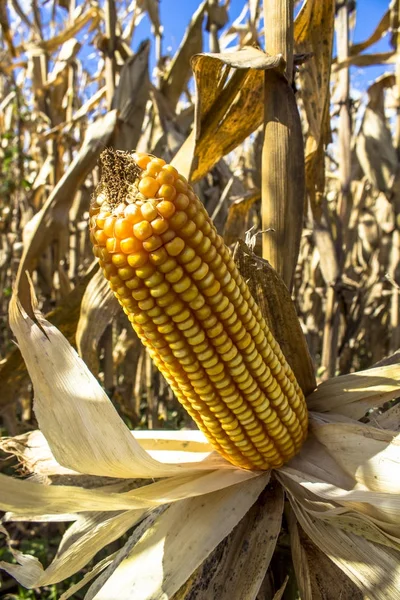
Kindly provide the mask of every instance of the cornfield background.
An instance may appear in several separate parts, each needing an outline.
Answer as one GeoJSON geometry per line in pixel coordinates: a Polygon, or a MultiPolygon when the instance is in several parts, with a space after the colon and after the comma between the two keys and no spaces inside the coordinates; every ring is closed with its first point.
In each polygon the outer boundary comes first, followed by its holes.
{"type": "MultiPolygon", "coordinates": [[[[100,179],[98,160],[103,148],[144,151],[178,162],[195,183],[195,189],[227,243],[233,247],[240,239],[272,261],[291,291],[319,380],[372,366],[400,348],[399,296],[400,224],[400,87],[399,2],[382,2],[381,21],[371,24],[370,38],[352,43],[357,10],[363,10],[363,2],[320,0],[295,1],[294,47],[280,67],[275,55],[261,61],[250,47],[264,47],[263,4],[258,0],[243,1],[241,14],[233,22],[228,1],[204,0],[198,6],[174,55],[168,51],[158,0],[58,1],[22,3],[17,0],[0,0],[0,414],[2,435],[15,435],[36,428],[30,380],[7,323],[8,302],[16,280],[21,296],[29,294],[21,274],[30,273],[41,309],[79,351],[131,428],[194,428],[126,321],[93,259],[88,228],[89,201],[100,179]],[[298,151],[301,160],[303,138],[306,163],[305,202],[300,183],[283,172],[275,174],[283,202],[261,210],[267,178],[268,148],[264,139],[264,112],[280,110],[274,103],[275,69],[279,67],[293,80],[302,127],[298,151]],[[350,66],[366,69],[372,65],[384,65],[383,74],[356,92],[352,86],[350,66]],[[374,52],[374,45],[385,36],[391,41],[389,52],[374,52]],[[298,257],[295,239],[299,221],[303,224],[298,257]],[[149,38],[141,41],[145,27],[149,38]],[[234,52],[247,47],[240,57],[234,52]],[[294,278],[290,273],[297,259],[294,278]]],[[[29,539],[20,548],[46,561],[46,555],[56,547],[65,526],[15,523],[10,528],[14,540],[29,539]]],[[[282,564],[291,560],[287,541],[282,534],[272,568],[275,580],[267,581],[258,598],[273,598],[286,573],[282,564]]],[[[56,598],[63,586],[50,586],[45,593],[23,590],[15,581],[5,577],[3,592],[19,598],[56,598]]],[[[282,598],[296,598],[295,583],[287,586],[282,598]]],[[[6,459],[0,468],[6,473],[13,460],[6,459]]],[[[162,0],[174,10],[180,10],[172,0],[162,0]]]]}

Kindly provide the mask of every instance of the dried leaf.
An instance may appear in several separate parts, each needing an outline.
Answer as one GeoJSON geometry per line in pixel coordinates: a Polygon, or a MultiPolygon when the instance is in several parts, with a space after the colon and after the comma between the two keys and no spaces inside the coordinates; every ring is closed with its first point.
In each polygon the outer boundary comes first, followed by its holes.
{"type": "Polygon", "coordinates": [[[149,79],[149,60],[150,42],[147,40],[141,44],[137,52],[125,62],[121,71],[119,84],[115,92],[112,104],[112,108],[118,110],[118,120],[121,124],[115,130],[111,140],[111,145],[117,149],[130,151],[135,148],[140,137],[142,129],[142,125],[145,113],[146,105],[149,99],[150,80],[149,79]]]}
{"type": "Polygon", "coordinates": [[[72,24],[59,34],[54,36],[48,40],[33,43],[28,41],[17,47],[16,50],[17,54],[20,54],[31,49],[38,48],[46,52],[50,53],[57,49],[62,44],[75,37],[77,33],[91,21],[92,21],[92,28],[96,27],[100,21],[100,11],[98,7],[93,6],[81,15],[81,11],[78,7],[78,14],[72,19],[72,24]]]}
{"type": "Polygon", "coordinates": [[[92,278],[87,287],[81,303],[79,320],[76,331],[76,344],[79,353],[93,374],[97,374],[99,370],[98,349],[99,342],[106,328],[112,321],[119,309],[118,303],[101,271],[98,271],[92,278]]]}
{"type": "Polygon", "coordinates": [[[59,598],[59,600],[67,600],[72,597],[81,589],[90,582],[93,578],[98,576],[101,572],[113,562],[116,557],[118,553],[116,552],[99,561],[99,562],[91,569],[77,582],[70,586],[59,598]]]}
{"type": "Polygon", "coordinates": [[[305,339],[290,295],[285,285],[280,277],[268,263],[250,252],[243,242],[238,244],[234,256],[242,275],[249,285],[252,294],[260,308],[265,319],[287,360],[294,372],[301,388],[306,395],[312,392],[316,387],[314,370],[305,339]]]}
{"type": "Polygon", "coordinates": [[[152,527],[154,523],[167,508],[167,506],[163,506],[155,509],[135,528],[133,532],[129,537],[127,541],[120,550],[116,552],[111,563],[107,566],[106,570],[102,572],[95,582],[91,585],[85,596],[85,600],[94,596],[102,587],[127,556],[131,553],[132,549],[138,542],[145,532],[152,527]]]}
{"type": "MultiPolygon", "coordinates": [[[[106,512],[81,514],[65,533],[62,539],[56,556],[47,569],[42,569],[39,579],[32,579],[24,584],[29,583],[28,588],[39,587],[60,582],[73,575],[81,569],[102,549],[107,545],[118,539],[129,529],[135,525],[145,514],[145,510],[130,510],[117,514],[106,512]]],[[[18,580],[22,583],[21,577],[26,577],[23,566],[15,566],[11,567],[5,563],[0,563],[0,567],[4,568],[18,580]]]]}
{"type": "MultiPolygon", "coordinates": [[[[97,266],[88,272],[58,307],[46,316],[48,320],[60,330],[71,344],[75,345],[75,334],[78,322],[81,303],[86,288],[93,275],[93,271],[97,269],[97,266]]],[[[4,360],[0,368],[0,377],[4,388],[0,398],[0,406],[3,407],[15,403],[21,397],[21,393],[29,383],[29,375],[19,349],[16,346],[4,360]]]]}
{"type": "Polygon", "coordinates": [[[315,223],[314,226],[314,237],[319,256],[319,264],[323,278],[328,286],[336,284],[339,273],[339,265],[335,246],[331,230],[326,226],[315,223]]]}
{"type": "Polygon", "coordinates": [[[46,87],[51,89],[51,87],[59,84],[62,80],[61,76],[63,72],[70,62],[75,58],[81,47],[81,45],[76,38],[71,38],[62,45],[59,52],[58,56],[53,69],[48,78],[46,82],[46,87]]]}
{"type": "Polygon", "coordinates": [[[388,509],[384,512],[378,508],[382,495],[370,492],[364,492],[364,494],[357,494],[354,490],[350,492],[339,491],[335,489],[336,495],[331,491],[327,493],[323,490],[330,487],[325,482],[325,486],[316,481],[312,483],[302,480],[302,476],[298,477],[296,484],[294,474],[286,473],[281,479],[285,487],[292,505],[302,510],[310,517],[347,532],[358,535],[367,540],[390,549],[400,550],[400,528],[398,524],[398,514],[393,513],[392,520],[388,519],[388,509]],[[364,502],[354,502],[352,498],[357,499],[361,500],[364,496],[364,502]]]}
{"type": "Polygon", "coordinates": [[[350,50],[350,55],[358,55],[366,49],[380,40],[386,33],[389,29],[390,25],[390,11],[388,10],[383,16],[379,22],[377,26],[371,35],[363,42],[351,45],[350,50]]]}
{"type": "Polygon", "coordinates": [[[256,190],[245,197],[235,201],[229,206],[227,219],[225,224],[223,236],[226,244],[230,245],[240,240],[244,240],[246,232],[249,228],[248,218],[249,212],[254,203],[261,199],[261,194],[260,190],[256,190]]]}
{"type": "Polygon", "coordinates": [[[166,71],[161,84],[161,91],[169,101],[172,108],[175,107],[191,75],[190,66],[190,60],[193,55],[201,53],[203,46],[203,41],[202,28],[205,10],[208,0],[203,0],[193,15],[180,45],[166,71]]]}
{"type": "Polygon", "coordinates": [[[369,102],[365,110],[359,133],[355,145],[357,157],[366,177],[378,190],[386,193],[390,190],[393,178],[398,165],[398,158],[393,144],[392,135],[387,123],[384,111],[384,90],[395,84],[394,75],[380,77],[368,90],[369,102]]]}
{"type": "Polygon", "coordinates": [[[362,600],[363,596],[353,583],[345,575],[311,540],[299,526],[292,510],[288,510],[287,515],[290,535],[291,549],[296,576],[302,600],[336,600],[341,597],[346,598],[354,598],[354,600],[362,600]]]}
{"type": "Polygon", "coordinates": [[[45,248],[49,245],[62,229],[65,229],[68,222],[69,213],[75,193],[88,174],[95,165],[100,153],[108,141],[116,125],[116,112],[112,111],[95,121],[88,129],[83,145],[64,175],[59,181],[48,198],[40,213],[36,226],[28,246],[24,248],[24,252],[19,267],[16,284],[20,299],[26,311],[30,312],[29,286],[26,276],[26,271],[31,272],[36,262],[45,248]]]}
{"type": "Polygon", "coordinates": [[[217,31],[223,28],[227,23],[229,19],[227,10],[227,6],[219,4],[218,0],[208,0],[207,14],[208,16],[206,25],[206,29],[208,32],[212,31],[214,25],[217,31]]]}
{"type": "Polygon", "coordinates": [[[264,475],[244,485],[208,494],[206,503],[204,498],[186,500],[167,509],[144,534],[132,551],[117,568],[100,591],[88,594],[85,600],[104,600],[114,596],[124,600],[134,597],[148,600],[164,596],[169,598],[175,593],[221,541],[227,536],[240,521],[254,503],[268,480],[269,474],[264,475]]]}
{"type": "Polygon", "coordinates": [[[153,27],[154,34],[157,36],[161,36],[162,32],[162,28],[160,23],[159,10],[159,0],[142,0],[144,7],[148,14],[153,27]]]}
{"type": "MultiPolygon", "coordinates": [[[[157,89],[152,88],[150,92],[150,96],[152,104],[152,111],[150,117],[147,121],[147,126],[138,144],[138,151],[150,152],[157,156],[163,156],[169,160],[176,150],[182,143],[185,138],[181,131],[174,113],[166,99],[157,89]]],[[[190,121],[192,120],[192,115],[189,115],[190,121]]]]}
{"type": "Polygon", "coordinates": [[[400,365],[389,365],[385,367],[379,367],[360,372],[333,378],[322,383],[307,399],[308,409],[323,412],[333,412],[342,413],[347,406],[346,415],[354,419],[359,419],[364,416],[367,407],[372,408],[380,406],[385,402],[393,399],[400,395],[400,365]],[[362,402],[361,410],[357,404],[362,402]]]}
{"type": "Polygon", "coordinates": [[[258,35],[255,19],[256,14],[255,5],[259,3],[259,0],[250,0],[249,7],[245,4],[238,17],[233,22],[228,29],[220,34],[219,41],[220,48],[226,50],[228,47],[232,49],[232,44],[238,37],[238,44],[234,48],[235,50],[241,48],[252,45],[259,46],[258,35]],[[250,23],[249,20],[249,11],[250,13],[250,23]]]}
{"type": "Polygon", "coordinates": [[[292,505],[296,515],[302,527],[314,543],[323,552],[350,578],[366,597],[372,600],[386,600],[390,598],[394,600],[400,600],[400,553],[390,549],[372,543],[356,535],[342,531],[317,519],[308,516],[305,511],[297,506],[292,505]]]}
{"type": "MultiPolygon", "coordinates": [[[[61,466],[55,459],[45,438],[41,431],[37,430],[11,438],[0,439],[0,448],[5,452],[11,453],[17,457],[24,471],[34,475],[34,480],[43,483],[49,483],[54,482],[60,484],[73,485],[77,484],[83,487],[95,487],[100,485],[99,477],[84,475],[61,466]]],[[[213,449],[202,433],[197,430],[186,431],[182,430],[174,431],[135,430],[134,435],[141,447],[147,451],[152,458],[163,463],[179,464],[190,463],[201,463],[204,459],[211,466],[209,456],[213,449]]],[[[112,478],[108,477],[106,483],[110,483],[112,478]]]]}
{"type": "Polygon", "coordinates": [[[370,419],[371,425],[381,427],[387,430],[396,431],[400,431],[400,404],[396,404],[396,405],[390,408],[381,414],[377,415],[371,415],[370,419]]]}
{"type": "MultiPolygon", "coordinates": [[[[346,489],[333,485],[329,476],[326,478],[316,477],[310,470],[309,464],[304,471],[294,467],[290,464],[280,469],[277,476],[288,492],[311,516],[331,522],[335,525],[336,517],[347,514],[351,517],[355,512],[356,517],[365,521],[367,528],[358,524],[356,533],[362,533],[363,529],[369,534],[371,530],[368,525],[376,526],[372,539],[381,543],[385,540],[385,545],[400,548],[400,530],[399,525],[400,505],[398,494],[373,491],[361,486],[357,482],[353,482],[353,487],[346,489]]],[[[296,464],[303,464],[301,458],[296,464]]],[[[333,464],[337,464],[334,459],[333,464]]],[[[335,468],[340,470],[340,466],[335,468]]]]}
{"type": "Polygon", "coordinates": [[[229,52],[221,54],[201,54],[193,57],[191,62],[197,88],[196,105],[195,129],[173,159],[174,166],[182,173],[190,177],[192,181],[197,181],[207,173],[220,158],[231,151],[255,130],[262,123],[264,95],[263,86],[263,69],[275,69],[280,72],[285,66],[281,55],[273,57],[268,56],[263,52],[254,48],[247,48],[238,52],[229,52]],[[232,69],[236,69],[229,78],[232,69]]]}
{"type": "Polygon", "coordinates": [[[312,423],[312,430],[319,441],[324,445],[340,466],[362,486],[369,489],[387,494],[400,494],[400,439],[396,439],[393,432],[381,430],[363,425],[343,424],[320,424],[312,423]]]}
{"type": "MultiPolygon", "coordinates": [[[[341,468],[335,459],[330,455],[328,451],[316,438],[314,434],[310,432],[309,436],[302,448],[301,452],[277,472],[277,477],[288,488],[286,479],[290,478],[302,485],[311,481],[328,482],[332,486],[348,490],[354,488],[355,484],[355,480],[341,468]]],[[[311,419],[313,419],[315,413],[310,413],[311,419]]],[[[299,500],[303,499],[300,494],[299,500]]]]}
{"type": "Polygon", "coordinates": [[[221,542],[173,598],[173,600],[200,600],[205,597],[216,598],[220,600],[226,600],[237,597],[243,600],[252,600],[256,598],[273,554],[281,528],[284,497],[282,489],[274,481],[262,493],[256,502],[227,538],[221,542]]]}
{"type": "Polygon", "coordinates": [[[330,77],[334,29],[334,22],[335,4],[334,0],[308,0],[304,4],[295,21],[294,27],[295,49],[298,54],[313,54],[299,69],[299,78],[302,98],[308,125],[305,150],[306,172],[306,186],[314,216],[318,222],[321,217],[321,203],[325,185],[324,147],[330,142],[330,77]]]}
{"type": "Polygon", "coordinates": [[[307,511],[314,516],[320,516],[323,521],[329,524],[349,532],[360,536],[370,541],[396,550],[400,550],[400,528],[395,524],[389,525],[385,522],[379,520],[353,511],[345,511],[341,508],[329,510],[318,515],[318,510],[313,512],[307,511]],[[389,531],[394,533],[397,535],[390,535],[389,531]]]}
{"type": "Polygon", "coordinates": [[[14,57],[16,56],[16,52],[13,43],[10,25],[7,10],[7,4],[6,0],[0,0],[0,24],[4,40],[6,43],[11,56],[14,57]]]}
{"type": "Polygon", "coordinates": [[[53,474],[70,475],[77,473],[59,465],[52,454],[46,440],[43,435],[38,429],[12,438],[2,438],[0,441],[0,447],[2,451],[12,454],[17,457],[23,471],[40,476],[40,480],[49,484],[49,479],[53,474]]]}
{"type": "Polygon", "coordinates": [[[254,25],[256,25],[256,22],[258,17],[260,6],[260,0],[249,0],[249,12],[250,22],[254,25]]]}
{"type": "Polygon", "coordinates": [[[100,511],[107,512],[126,510],[142,511],[162,505],[200,496],[229,488],[236,489],[237,484],[246,482],[246,488],[252,480],[266,482],[270,473],[261,474],[237,469],[203,470],[190,469],[181,475],[164,478],[157,482],[139,487],[134,482],[133,489],[126,491],[126,486],[122,483],[93,488],[84,488],[79,486],[57,485],[45,485],[1,475],[2,491],[0,495],[0,510],[9,511],[14,515],[46,515],[75,514],[100,511]]]}
{"type": "Polygon", "coordinates": [[[351,65],[360,67],[364,67],[368,66],[386,64],[391,64],[395,63],[396,59],[396,53],[392,51],[385,52],[370,54],[360,54],[353,56],[351,56],[347,59],[333,65],[332,72],[335,73],[339,71],[340,69],[349,67],[351,65]]]}

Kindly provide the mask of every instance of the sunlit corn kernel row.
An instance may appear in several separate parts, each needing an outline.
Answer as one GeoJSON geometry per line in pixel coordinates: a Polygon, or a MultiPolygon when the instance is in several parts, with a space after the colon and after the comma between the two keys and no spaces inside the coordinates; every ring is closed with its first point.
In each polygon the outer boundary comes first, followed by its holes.
{"type": "Polygon", "coordinates": [[[233,463],[241,467],[263,469],[280,466],[298,452],[307,434],[307,411],[303,395],[278,345],[272,336],[246,284],[241,277],[223,240],[217,233],[206,211],[188,183],[173,167],[162,160],[142,154],[133,154],[138,176],[127,188],[126,201],[114,206],[108,197],[106,182],[102,186],[91,209],[91,233],[95,253],[114,293],[135,329],[179,399],[217,450],[233,463]]]}

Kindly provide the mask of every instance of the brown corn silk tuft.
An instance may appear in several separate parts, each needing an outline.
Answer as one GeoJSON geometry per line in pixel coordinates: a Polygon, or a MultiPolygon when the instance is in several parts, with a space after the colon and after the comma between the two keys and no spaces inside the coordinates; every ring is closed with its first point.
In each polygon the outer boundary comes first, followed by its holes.
{"type": "Polygon", "coordinates": [[[91,206],[91,240],[103,272],[129,320],[157,366],[170,384],[179,400],[217,451],[233,464],[247,469],[265,469],[281,466],[298,452],[307,435],[308,417],[304,397],[292,371],[235,264],[230,252],[217,232],[204,207],[185,178],[163,160],[143,153],[129,154],[108,149],[102,153],[102,178],[91,206]]]}

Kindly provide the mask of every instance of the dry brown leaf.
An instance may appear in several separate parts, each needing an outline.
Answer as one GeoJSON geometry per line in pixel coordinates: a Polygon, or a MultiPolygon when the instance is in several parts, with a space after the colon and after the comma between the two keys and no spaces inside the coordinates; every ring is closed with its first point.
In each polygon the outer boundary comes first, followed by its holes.
{"type": "Polygon", "coordinates": [[[88,599],[106,600],[112,597],[122,598],[125,590],[129,590],[130,596],[149,600],[157,598],[173,598],[188,578],[207,558],[217,545],[225,539],[251,508],[267,483],[269,475],[265,473],[261,478],[246,482],[246,486],[233,486],[228,489],[207,494],[207,502],[202,497],[184,499],[178,504],[172,504],[155,523],[153,527],[150,527],[109,578],[104,587],[99,591],[100,586],[96,586],[93,594],[89,589],[88,599]],[[143,561],[144,554],[148,557],[147,561],[143,561]]]}
{"type": "Polygon", "coordinates": [[[397,432],[398,430],[400,433],[400,405],[398,402],[396,405],[390,408],[384,412],[380,414],[376,415],[372,415],[369,419],[372,425],[397,432]]]}
{"type": "Polygon", "coordinates": [[[354,419],[361,419],[368,409],[380,406],[387,401],[393,400],[399,394],[400,378],[400,366],[396,364],[371,369],[337,377],[324,382],[307,399],[309,409],[322,412],[332,412],[341,414],[346,407],[350,407],[351,413],[347,415],[354,419]]]}
{"type": "MultiPolygon", "coordinates": [[[[283,597],[289,580],[289,576],[287,574],[280,588],[275,592],[275,593],[272,599],[273,600],[282,600],[283,597]]],[[[263,600],[263,596],[259,597],[258,595],[257,600],[263,600]]]]}
{"type": "Polygon", "coordinates": [[[154,29],[154,35],[158,36],[162,35],[162,29],[160,21],[159,12],[159,0],[142,0],[144,10],[148,13],[149,17],[154,29]]]}
{"type": "Polygon", "coordinates": [[[393,177],[396,171],[398,164],[397,154],[393,144],[392,135],[387,123],[384,108],[384,91],[395,84],[395,76],[391,74],[379,78],[368,88],[368,95],[369,101],[364,114],[360,130],[356,140],[355,146],[357,157],[367,179],[373,184],[376,189],[385,193],[390,190],[393,177]]]}
{"type": "Polygon", "coordinates": [[[43,135],[44,138],[53,136],[54,134],[67,127],[69,127],[76,122],[85,117],[87,117],[88,113],[99,103],[106,93],[106,86],[103,86],[86,101],[72,116],[70,121],[63,122],[56,126],[46,131],[43,135]]]}
{"type": "Polygon", "coordinates": [[[385,34],[389,30],[390,24],[390,11],[388,10],[383,16],[374,31],[365,41],[360,43],[354,44],[350,47],[350,55],[358,55],[366,49],[380,40],[385,34]]]}
{"type": "Polygon", "coordinates": [[[83,145],[64,175],[56,185],[39,214],[34,231],[29,243],[24,249],[19,267],[16,284],[21,302],[28,314],[32,314],[30,299],[30,293],[26,276],[26,271],[31,272],[44,249],[48,247],[58,233],[67,226],[70,208],[77,190],[96,163],[101,152],[113,133],[117,119],[116,111],[111,111],[93,123],[89,128],[83,145]]]}
{"type": "MultiPolygon", "coordinates": [[[[356,481],[361,488],[385,494],[399,494],[400,486],[400,481],[397,475],[400,471],[400,439],[391,431],[375,428],[354,422],[332,423],[322,423],[311,419],[311,430],[318,440],[325,446],[329,453],[342,468],[346,472],[356,481]]],[[[381,509],[382,516],[397,525],[399,509],[392,504],[392,514],[391,508],[385,507],[384,498],[382,498],[381,505],[376,508],[381,509]],[[388,509],[385,515],[384,508],[388,509]]]]}
{"type": "Polygon", "coordinates": [[[190,64],[190,60],[192,56],[201,52],[203,48],[203,40],[202,29],[205,9],[209,0],[203,0],[194,14],[187,28],[181,43],[172,60],[163,78],[161,85],[161,91],[169,101],[173,109],[175,107],[191,75],[190,64]]]}
{"type": "Polygon", "coordinates": [[[330,140],[330,116],[329,112],[330,102],[330,78],[334,29],[334,22],[335,4],[334,0],[307,0],[296,19],[294,27],[295,47],[296,52],[300,54],[312,53],[311,57],[299,68],[299,78],[302,98],[307,119],[308,127],[305,150],[306,172],[306,185],[314,216],[319,221],[321,217],[321,203],[325,185],[324,147],[330,140]]]}
{"type": "Polygon", "coordinates": [[[227,6],[219,3],[219,0],[208,0],[208,4],[207,11],[208,17],[206,25],[206,30],[211,32],[213,25],[219,30],[223,28],[227,23],[229,19],[227,11],[227,6]]]}
{"type": "MultiPolygon", "coordinates": [[[[48,314],[46,318],[62,332],[71,344],[75,345],[75,334],[79,317],[81,303],[85,290],[97,267],[95,265],[80,282],[77,286],[54,311],[48,314]]],[[[0,368],[0,378],[4,387],[2,394],[0,396],[0,408],[16,402],[21,397],[21,392],[30,382],[29,375],[18,347],[14,347],[3,363],[0,368]]]]}
{"type": "Polygon", "coordinates": [[[291,508],[286,512],[290,535],[292,557],[298,585],[302,600],[338,600],[338,598],[352,598],[356,600],[362,600],[362,594],[345,574],[317,547],[300,527],[291,508]]]}
{"type": "Polygon", "coordinates": [[[59,598],[59,600],[67,600],[70,598],[76,597],[75,594],[96,577],[107,567],[112,563],[119,552],[115,552],[98,562],[94,567],[87,571],[85,575],[78,581],[69,587],[59,598]]]}
{"type": "Polygon", "coordinates": [[[173,596],[172,600],[201,600],[205,598],[218,598],[218,600],[229,600],[233,598],[239,598],[243,600],[252,600],[256,598],[273,554],[281,527],[284,498],[283,491],[274,481],[262,493],[257,501],[228,537],[221,542],[179,591],[173,596]]]}
{"type": "Polygon", "coordinates": [[[292,503],[294,511],[302,527],[317,547],[329,557],[354,583],[362,592],[364,598],[375,600],[400,599],[398,568],[400,553],[392,549],[375,544],[357,535],[345,532],[321,520],[310,516],[299,506],[292,503]]]}
{"type": "Polygon", "coordinates": [[[279,341],[280,346],[297,379],[300,386],[306,395],[312,392],[316,386],[314,369],[303,333],[290,295],[281,278],[267,262],[251,253],[244,243],[239,243],[236,248],[234,256],[241,274],[247,282],[254,297],[275,339],[279,341]]]}
{"type": "Polygon", "coordinates": [[[339,273],[339,268],[334,241],[332,238],[332,233],[328,227],[317,223],[314,223],[314,237],[319,255],[319,264],[321,272],[326,284],[330,286],[336,283],[339,273]]]}
{"type": "Polygon", "coordinates": [[[74,37],[86,24],[93,20],[92,27],[95,27],[100,21],[100,11],[98,7],[92,5],[84,14],[80,14],[73,20],[73,24],[66,28],[60,34],[56,35],[48,40],[44,40],[40,42],[36,42],[33,44],[29,41],[17,47],[15,51],[19,54],[32,49],[33,48],[39,48],[46,52],[52,52],[58,48],[62,44],[74,37]]]}
{"type": "Polygon", "coordinates": [[[256,5],[259,4],[259,0],[250,0],[249,6],[244,5],[242,10],[238,17],[233,22],[228,29],[223,32],[222,33],[219,38],[219,42],[221,49],[226,50],[228,47],[236,49],[242,48],[251,45],[258,45],[258,33],[255,20],[257,14],[256,5]],[[237,37],[237,44],[233,48],[231,47],[232,42],[236,41],[237,37]],[[250,12],[250,20],[248,17],[248,12],[250,12]]]}
{"type": "Polygon", "coordinates": [[[230,152],[255,130],[262,123],[264,95],[263,70],[273,69],[279,72],[284,69],[284,61],[281,55],[271,57],[254,48],[247,48],[240,51],[217,54],[201,54],[193,57],[191,62],[197,88],[195,120],[194,130],[188,138],[172,161],[175,167],[194,182],[203,177],[221,157],[230,152]]]}
{"type": "Polygon", "coordinates": [[[226,244],[230,245],[238,241],[239,239],[244,240],[246,231],[249,229],[249,221],[248,223],[249,212],[254,203],[261,199],[261,194],[260,190],[255,190],[245,197],[235,201],[229,206],[228,213],[224,229],[223,236],[226,244]]]}
{"type": "Polygon", "coordinates": [[[333,65],[332,72],[335,73],[341,69],[348,67],[352,65],[354,66],[363,67],[375,65],[388,64],[394,64],[396,60],[396,53],[393,51],[384,52],[371,54],[362,54],[351,56],[346,60],[340,62],[333,65]]]}
{"type": "Polygon", "coordinates": [[[249,0],[249,4],[250,22],[255,27],[258,16],[260,8],[260,0],[249,0]]]}
{"type": "Polygon", "coordinates": [[[140,113],[143,118],[148,96],[148,85],[143,85],[143,80],[148,81],[148,62],[149,44],[145,42],[134,57],[128,60],[121,76],[120,84],[116,91],[114,101],[115,108],[92,124],[89,128],[82,146],[66,172],[55,187],[40,212],[35,218],[35,227],[28,246],[25,246],[18,273],[17,281],[20,297],[28,313],[30,312],[29,291],[25,274],[26,270],[31,272],[40,254],[53,240],[60,231],[66,228],[70,208],[76,192],[88,174],[94,167],[101,152],[111,139],[114,146],[121,149],[132,149],[138,141],[141,131],[140,113]]]}
{"type": "Polygon", "coordinates": [[[112,109],[118,109],[118,118],[119,124],[111,138],[111,144],[114,148],[122,150],[131,150],[135,148],[141,135],[142,125],[149,96],[150,81],[149,78],[149,60],[150,42],[147,40],[140,45],[136,54],[128,59],[125,63],[121,71],[119,84],[115,92],[112,104],[112,109]]]}
{"type": "Polygon", "coordinates": [[[10,25],[8,17],[7,8],[7,4],[6,0],[0,0],[0,24],[2,31],[4,39],[7,45],[11,56],[14,57],[16,56],[16,52],[14,47],[12,38],[10,25]]]}
{"type": "Polygon", "coordinates": [[[44,50],[36,46],[31,46],[26,52],[28,59],[28,73],[30,73],[32,78],[32,90],[34,97],[34,103],[35,107],[40,113],[47,114],[46,97],[45,99],[44,88],[47,77],[47,59],[44,50]]]}
{"type": "Polygon", "coordinates": [[[76,38],[71,38],[62,45],[57,58],[53,69],[49,75],[45,85],[47,89],[52,87],[50,86],[58,85],[62,80],[62,73],[67,65],[75,58],[80,49],[82,45],[76,38]]]}
{"type": "Polygon", "coordinates": [[[157,156],[162,156],[166,159],[170,159],[176,150],[182,144],[184,137],[176,123],[176,116],[169,103],[161,92],[155,88],[150,89],[150,97],[152,105],[146,127],[138,143],[137,147],[138,151],[149,152],[157,156]]]}
{"type": "Polygon", "coordinates": [[[106,328],[112,321],[116,313],[120,309],[118,303],[110,289],[107,281],[100,270],[93,277],[87,287],[82,299],[79,321],[76,332],[76,342],[79,353],[93,374],[97,374],[99,370],[98,355],[98,344],[106,328]]]}

